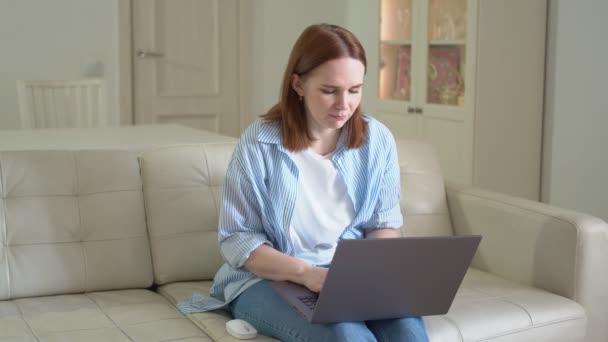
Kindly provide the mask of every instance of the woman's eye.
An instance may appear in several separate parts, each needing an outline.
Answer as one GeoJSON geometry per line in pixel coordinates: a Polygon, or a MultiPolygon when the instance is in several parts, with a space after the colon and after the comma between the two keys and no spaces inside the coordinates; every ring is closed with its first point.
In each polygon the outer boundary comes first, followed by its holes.
{"type": "MultiPolygon", "coordinates": [[[[337,90],[335,89],[321,89],[321,92],[324,94],[336,94],[337,90]]],[[[360,93],[360,88],[353,88],[348,90],[348,92],[351,94],[356,94],[360,93]]]]}

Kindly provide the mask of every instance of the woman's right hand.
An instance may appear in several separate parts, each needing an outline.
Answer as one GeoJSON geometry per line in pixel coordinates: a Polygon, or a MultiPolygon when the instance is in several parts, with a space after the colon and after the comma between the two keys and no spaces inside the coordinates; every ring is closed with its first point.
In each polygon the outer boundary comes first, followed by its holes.
{"type": "Polygon", "coordinates": [[[263,244],[253,251],[245,263],[245,267],[250,271],[262,278],[272,280],[288,280],[300,284],[317,293],[322,289],[328,270],[327,268],[313,266],[303,260],[292,257],[282,253],[267,245],[263,244]]]}
{"type": "Polygon", "coordinates": [[[303,275],[303,280],[302,285],[306,286],[310,290],[316,293],[320,292],[323,286],[329,268],[317,267],[314,266],[307,269],[303,275]]]}

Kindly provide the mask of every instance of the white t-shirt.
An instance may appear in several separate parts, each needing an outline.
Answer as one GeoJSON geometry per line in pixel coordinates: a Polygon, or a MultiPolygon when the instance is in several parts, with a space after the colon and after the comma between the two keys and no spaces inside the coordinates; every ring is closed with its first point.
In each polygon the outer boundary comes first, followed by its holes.
{"type": "Polygon", "coordinates": [[[353,204],[348,194],[344,181],[331,160],[332,154],[322,156],[309,149],[290,154],[299,171],[297,195],[289,232],[294,247],[295,257],[302,259],[314,265],[325,265],[330,263],[336,248],[338,239],[344,230],[354,219],[354,209],[353,204]]]}

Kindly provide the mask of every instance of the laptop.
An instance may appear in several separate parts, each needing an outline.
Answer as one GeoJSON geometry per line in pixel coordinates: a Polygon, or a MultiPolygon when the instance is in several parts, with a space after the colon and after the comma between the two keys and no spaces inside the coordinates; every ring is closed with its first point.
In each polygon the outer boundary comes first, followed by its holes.
{"type": "Polygon", "coordinates": [[[464,236],[410,237],[379,239],[341,240],[337,247],[323,287],[318,295],[301,285],[286,281],[273,281],[270,286],[306,319],[312,323],[325,323],[374,320],[419,316],[441,315],[447,313],[481,240],[480,235],[468,235],[464,236]]]}

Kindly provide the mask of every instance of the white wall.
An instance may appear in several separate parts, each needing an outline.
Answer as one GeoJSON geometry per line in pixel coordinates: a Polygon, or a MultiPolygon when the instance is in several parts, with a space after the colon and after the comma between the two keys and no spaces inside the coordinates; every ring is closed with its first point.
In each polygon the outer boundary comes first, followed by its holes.
{"type": "MultiPolygon", "coordinates": [[[[542,198],[545,202],[590,213],[608,220],[608,107],[603,99],[608,99],[608,46],[605,42],[608,25],[602,16],[608,12],[608,0],[549,0],[549,20],[546,79],[542,198]]],[[[0,0],[0,41],[2,45],[2,57],[0,65],[0,129],[19,128],[15,83],[16,79],[53,79],[103,76],[107,80],[109,109],[117,111],[118,71],[117,5],[120,0],[0,0]]],[[[277,101],[280,82],[289,53],[296,38],[305,27],[314,23],[327,22],[345,26],[357,35],[366,49],[369,60],[377,60],[377,48],[374,43],[379,32],[366,21],[378,15],[377,3],[373,1],[347,0],[311,0],[307,1],[255,0],[253,4],[253,29],[249,33],[252,46],[249,78],[251,94],[250,114],[252,119],[262,114],[277,101]]],[[[376,84],[374,65],[369,65],[363,99],[364,110],[373,111],[376,84]]]]}
{"type": "Polygon", "coordinates": [[[354,33],[360,41],[366,51],[367,62],[368,62],[361,107],[363,111],[374,115],[376,111],[376,101],[378,92],[379,52],[378,39],[380,35],[379,28],[375,25],[370,25],[370,22],[375,23],[380,15],[380,7],[378,1],[360,0],[347,0],[347,7],[348,7],[346,27],[354,33]]]}
{"type": "MultiPolygon", "coordinates": [[[[0,129],[12,129],[20,126],[15,85],[16,79],[61,79],[100,76],[105,77],[108,90],[108,107],[110,111],[118,112],[118,48],[119,44],[117,28],[117,3],[123,0],[18,0],[0,0],[0,40],[3,44],[3,56],[0,65],[0,129]]],[[[251,93],[250,115],[252,119],[266,112],[278,99],[280,81],[293,43],[304,28],[313,23],[327,22],[347,26],[347,3],[355,0],[336,0],[332,1],[316,0],[305,1],[289,0],[256,0],[249,5],[253,10],[253,29],[249,34],[252,57],[248,65],[252,72],[248,80],[251,93]]]]}
{"type": "Polygon", "coordinates": [[[0,40],[2,49],[0,67],[0,129],[15,129],[20,127],[16,88],[16,79],[71,79],[87,77],[105,77],[108,101],[108,110],[112,113],[118,113],[117,105],[118,65],[117,5],[119,0],[0,0],[0,40]]]}
{"type": "Polygon", "coordinates": [[[254,28],[252,32],[252,37],[254,50],[250,65],[253,71],[252,77],[253,83],[251,87],[252,92],[251,115],[253,119],[264,113],[273,105],[277,103],[279,96],[279,90],[284,70],[292,47],[300,33],[309,25],[324,22],[345,26],[347,21],[346,0],[316,0],[300,1],[292,0],[288,1],[282,0],[254,0],[254,28]]]}
{"type": "Polygon", "coordinates": [[[549,0],[549,20],[546,75],[542,198],[545,202],[589,213],[608,221],[608,63],[608,23],[605,18],[608,8],[608,0],[586,0],[582,1],[562,0],[549,0]]]}

